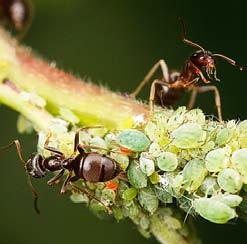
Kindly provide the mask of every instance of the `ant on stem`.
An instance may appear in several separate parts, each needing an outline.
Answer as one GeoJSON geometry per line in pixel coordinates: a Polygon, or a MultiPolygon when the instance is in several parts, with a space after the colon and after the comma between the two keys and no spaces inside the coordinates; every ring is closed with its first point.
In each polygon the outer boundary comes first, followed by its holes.
{"type": "Polygon", "coordinates": [[[110,150],[94,146],[79,144],[79,132],[93,127],[85,127],[76,131],[74,141],[74,150],[71,156],[67,157],[61,152],[55,148],[48,146],[50,136],[48,136],[43,148],[53,153],[51,156],[45,157],[38,153],[34,153],[29,157],[27,161],[24,160],[21,147],[19,140],[15,140],[6,146],[0,148],[1,150],[6,149],[14,145],[17,149],[17,153],[25,169],[27,176],[27,181],[34,198],[34,207],[37,213],[40,213],[37,205],[38,195],[31,182],[31,177],[38,178],[42,178],[49,172],[59,171],[56,175],[46,183],[51,186],[59,183],[66,171],[68,173],[64,182],[63,183],[60,193],[65,193],[69,188],[76,192],[86,194],[90,199],[94,199],[100,203],[111,213],[111,209],[98,199],[89,193],[89,191],[83,188],[80,188],[73,183],[82,178],[87,182],[97,183],[98,182],[107,182],[121,175],[121,169],[116,161],[104,155],[94,152],[86,152],[85,148],[105,150],[110,152],[110,150]]]}
{"type": "Polygon", "coordinates": [[[202,80],[204,84],[209,84],[211,80],[219,81],[216,75],[216,70],[215,59],[220,58],[243,71],[243,67],[232,59],[224,55],[208,51],[198,44],[193,42],[186,37],[186,29],[183,20],[180,18],[182,26],[182,39],[184,43],[198,50],[194,53],[186,60],[184,68],[181,73],[175,72],[169,72],[166,62],[162,59],[157,62],[150,70],[138,86],[131,94],[132,97],[136,97],[140,92],[146,83],[148,83],[157,70],[161,67],[162,75],[162,79],[156,79],[152,82],[149,100],[150,110],[152,113],[154,109],[154,103],[163,106],[161,107],[173,105],[181,96],[183,91],[192,91],[188,105],[188,109],[192,109],[195,102],[197,93],[214,92],[215,102],[219,121],[222,121],[221,102],[220,95],[217,87],[213,85],[199,86],[197,84],[199,80],[202,80]],[[203,73],[204,69],[206,73],[207,77],[206,79],[203,73]]]}

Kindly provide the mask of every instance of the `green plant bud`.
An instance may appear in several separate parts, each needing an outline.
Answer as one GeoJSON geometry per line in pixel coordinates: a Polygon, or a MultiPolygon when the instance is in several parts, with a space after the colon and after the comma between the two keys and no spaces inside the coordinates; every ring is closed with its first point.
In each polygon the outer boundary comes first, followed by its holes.
{"type": "Polygon", "coordinates": [[[199,199],[195,199],[193,202],[193,206],[195,210],[199,215],[213,223],[222,224],[226,223],[231,219],[237,217],[236,211],[225,204],[219,201],[209,198],[201,198],[199,199]]]}
{"type": "Polygon", "coordinates": [[[216,178],[211,176],[207,176],[202,183],[200,187],[200,191],[205,194],[205,196],[213,195],[216,192],[220,189],[219,184],[218,186],[217,180],[216,178]]]}
{"type": "Polygon", "coordinates": [[[153,190],[148,188],[144,188],[139,191],[138,198],[140,204],[144,209],[152,214],[157,210],[159,203],[159,201],[153,190]]]}
{"type": "Polygon", "coordinates": [[[154,184],[155,184],[159,183],[160,179],[160,177],[158,173],[156,172],[154,172],[149,178],[151,183],[154,184]]]}
{"type": "Polygon", "coordinates": [[[79,118],[70,110],[69,109],[64,107],[60,107],[59,109],[59,113],[62,117],[63,118],[67,121],[73,124],[77,124],[79,122],[79,118]]]}
{"type": "Polygon", "coordinates": [[[26,133],[28,134],[32,133],[34,128],[33,127],[32,123],[22,115],[20,115],[18,116],[17,125],[17,129],[19,133],[26,133]]]}
{"type": "Polygon", "coordinates": [[[206,132],[203,130],[202,129],[201,125],[194,123],[186,123],[188,124],[184,124],[172,132],[171,135],[173,139],[173,144],[179,148],[185,149],[196,148],[200,146],[205,140],[206,136],[206,132]]]}
{"type": "Polygon", "coordinates": [[[225,204],[230,207],[236,207],[242,202],[243,198],[237,195],[235,195],[226,193],[224,194],[217,195],[212,197],[212,199],[219,201],[225,204]]]}
{"type": "Polygon", "coordinates": [[[226,128],[222,128],[224,129],[220,129],[217,133],[216,138],[216,144],[220,146],[223,145],[227,144],[231,139],[233,135],[233,131],[234,133],[233,129],[226,128]]]}
{"type": "Polygon", "coordinates": [[[136,188],[143,188],[147,186],[147,176],[141,171],[140,166],[136,161],[133,161],[130,165],[127,172],[128,179],[131,185],[135,187],[136,188]]]}
{"type": "Polygon", "coordinates": [[[140,163],[140,167],[142,171],[145,175],[150,176],[154,173],[155,169],[154,161],[148,158],[148,154],[146,153],[141,153],[139,160],[140,163]]]}
{"type": "Polygon", "coordinates": [[[163,171],[173,171],[177,168],[178,164],[178,162],[176,154],[169,152],[161,152],[157,158],[157,164],[159,168],[163,171]]]}
{"type": "Polygon", "coordinates": [[[183,184],[184,189],[188,191],[189,193],[193,192],[199,188],[204,180],[207,174],[207,169],[206,169],[203,161],[198,159],[193,159],[186,164],[182,172],[183,177],[184,181],[184,186],[183,184]]]}
{"type": "Polygon", "coordinates": [[[133,188],[129,188],[127,189],[123,192],[122,197],[124,200],[129,201],[133,200],[137,195],[138,192],[137,189],[133,188]]]}
{"type": "Polygon", "coordinates": [[[229,159],[226,154],[226,152],[223,148],[219,148],[211,151],[207,154],[205,159],[206,163],[205,165],[208,171],[211,172],[218,172],[222,169],[226,168],[227,167],[229,163],[229,159]]]}
{"type": "Polygon", "coordinates": [[[217,179],[217,181],[219,185],[223,190],[228,192],[230,193],[234,193],[239,192],[242,186],[242,179],[240,175],[236,170],[228,168],[229,169],[224,169],[219,172],[217,179]]]}
{"type": "Polygon", "coordinates": [[[122,131],[116,138],[118,144],[123,147],[130,149],[131,151],[138,152],[145,151],[148,147],[150,145],[150,141],[146,136],[145,134],[140,131],[133,129],[130,129],[122,131]]]}
{"type": "Polygon", "coordinates": [[[241,149],[240,149],[234,152],[231,158],[232,164],[233,162],[233,167],[243,176],[243,180],[246,185],[247,183],[247,149],[245,148],[241,149]]]}

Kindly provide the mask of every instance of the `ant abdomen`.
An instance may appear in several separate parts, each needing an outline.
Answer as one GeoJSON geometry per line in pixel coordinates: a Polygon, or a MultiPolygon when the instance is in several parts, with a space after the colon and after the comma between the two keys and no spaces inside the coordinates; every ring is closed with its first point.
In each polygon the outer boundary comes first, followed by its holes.
{"type": "Polygon", "coordinates": [[[94,183],[99,182],[105,182],[111,180],[116,177],[119,173],[120,169],[116,162],[112,159],[106,156],[104,156],[95,152],[94,152],[86,154],[79,154],[74,160],[74,171],[76,176],[85,180],[86,181],[94,183]]]}

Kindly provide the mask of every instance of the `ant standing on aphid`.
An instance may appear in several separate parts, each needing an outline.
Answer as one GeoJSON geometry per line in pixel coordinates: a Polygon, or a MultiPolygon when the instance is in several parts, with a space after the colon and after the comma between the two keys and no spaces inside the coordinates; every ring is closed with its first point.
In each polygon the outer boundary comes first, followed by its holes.
{"type": "Polygon", "coordinates": [[[184,91],[191,91],[191,96],[188,105],[188,109],[192,109],[194,105],[197,93],[212,92],[214,93],[216,107],[219,121],[222,121],[221,102],[219,91],[215,85],[208,85],[200,86],[196,84],[201,80],[202,80],[204,84],[209,84],[211,80],[219,81],[216,75],[216,57],[221,58],[243,71],[243,67],[233,60],[225,55],[212,53],[206,50],[201,46],[191,41],[186,38],[186,32],[184,23],[182,19],[180,19],[182,26],[182,41],[186,44],[199,50],[190,56],[188,60],[186,60],[185,65],[181,73],[175,72],[169,72],[168,67],[164,60],[161,60],[156,63],[144,78],[144,79],[130,96],[136,97],[139,93],[146,83],[148,83],[156,71],[160,67],[163,75],[162,79],[157,79],[152,82],[149,101],[150,103],[150,111],[153,112],[154,107],[154,103],[163,106],[169,106],[174,104],[180,97],[184,91]],[[206,73],[207,77],[206,79],[203,73],[204,69],[206,73]]]}
{"type": "MultiPolygon", "coordinates": [[[[67,157],[61,152],[55,148],[48,146],[50,136],[48,136],[44,146],[44,148],[52,153],[52,156],[45,157],[38,153],[32,154],[27,161],[23,159],[20,142],[16,139],[8,145],[0,148],[5,150],[15,144],[18,155],[24,166],[27,176],[27,180],[34,198],[34,204],[36,212],[39,213],[39,210],[37,204],[38,195],[31,182],[30,176],[37,178],[42,178],[49,172],[59,171],[54,177],[47,182],[49,186],[57,184],[61,181],[63,175],[67,172],[66,178],[63,184],[60,192],[64,193],[69,189],[87,195],[90,199],[94,199],[104,205],[109,213],[111,210],[98,199],[90,194],[88,190],[83,188],[80,188],[73,183],[80,179],[89,182],[95,183],[102,182],[106,182],[111,180],[120,175],[121,170],[117,162],[109,157],[95,152],[86,152],[84,148],[90,148],[102,150],[103,148],[92,146],[83,145],[79,143],[79,132],[90,128],[86,127],[79,130],[75,133],[74,144],[74,150],[71,156],[67,157]]],[[[108,151],[108,149],[104,149],[104,150],[108,151]]]]}

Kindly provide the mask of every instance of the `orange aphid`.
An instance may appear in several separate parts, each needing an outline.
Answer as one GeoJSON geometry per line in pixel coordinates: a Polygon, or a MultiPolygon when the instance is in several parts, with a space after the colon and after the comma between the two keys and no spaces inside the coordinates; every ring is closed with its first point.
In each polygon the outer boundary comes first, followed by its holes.
{"type": "Polygon", "coordinates": [[[116,191],[118,188],[118,183],[113,181],[109,181],[105,183],[106,188],[109,189],[116,191]]]}

